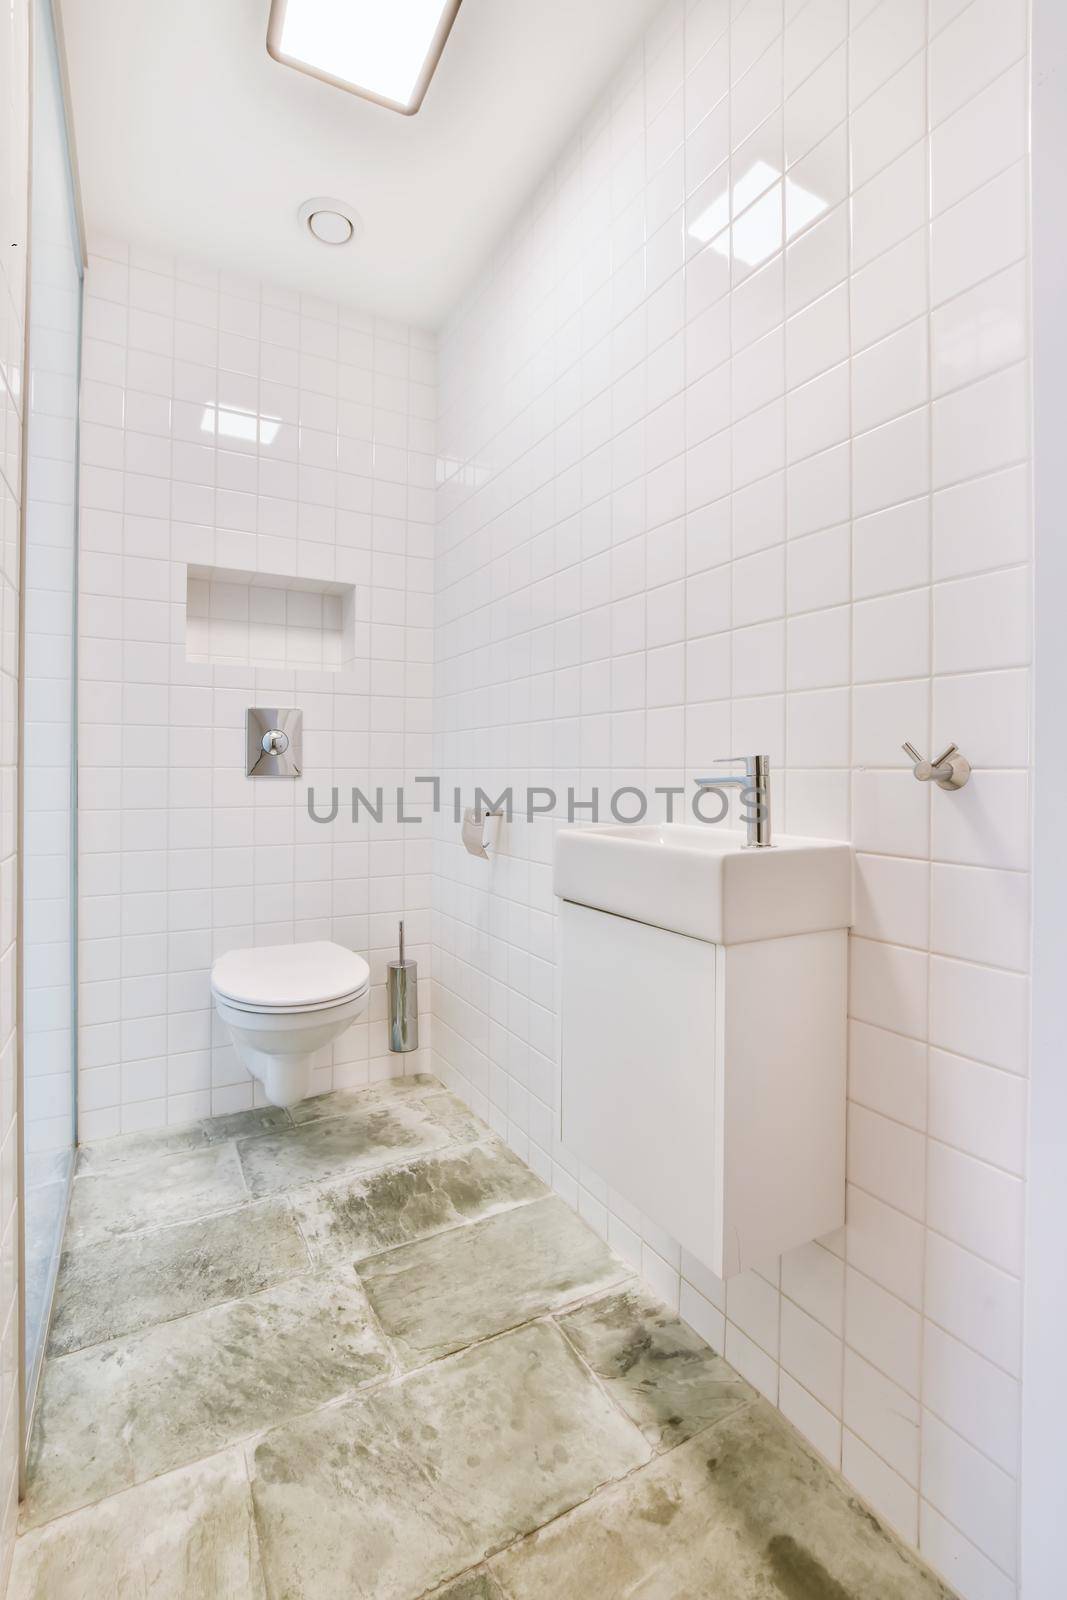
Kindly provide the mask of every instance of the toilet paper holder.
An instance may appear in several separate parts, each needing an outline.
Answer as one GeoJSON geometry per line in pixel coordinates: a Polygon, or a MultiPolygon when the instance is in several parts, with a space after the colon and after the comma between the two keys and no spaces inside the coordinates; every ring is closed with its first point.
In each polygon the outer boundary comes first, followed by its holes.
{"type": "Polygon", "coordinates": [[[480,812],[474,807],[464,809],[461,827],[461,836],[464,847],[469,854],[487,860],[496,851],[500,827],[503,816],[502,811],[480,812]]]}

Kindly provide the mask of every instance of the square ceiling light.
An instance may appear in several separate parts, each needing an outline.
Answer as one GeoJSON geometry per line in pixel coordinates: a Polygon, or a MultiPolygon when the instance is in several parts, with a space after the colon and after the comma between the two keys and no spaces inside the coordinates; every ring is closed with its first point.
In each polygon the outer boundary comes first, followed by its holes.
{"type": "Polygon", "coordinates": [[[272,0],[267,42],[268,50],[273,59],[408,116],[419,110],[462,0],[272,0]]]}

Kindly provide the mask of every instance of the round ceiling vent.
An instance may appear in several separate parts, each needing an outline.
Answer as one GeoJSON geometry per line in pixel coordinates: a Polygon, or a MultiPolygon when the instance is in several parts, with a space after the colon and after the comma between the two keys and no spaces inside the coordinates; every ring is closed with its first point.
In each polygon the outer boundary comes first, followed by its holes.
{"type": "Polygon", "coordinates": [[[357,213],[345,203],[334,198],[317,197],[306,201],[299,209],[298,216],[301,227],[306,228],[313,238],[322,243],[334,246],[348,244],[359,231],[359,219],[357,213]]]}

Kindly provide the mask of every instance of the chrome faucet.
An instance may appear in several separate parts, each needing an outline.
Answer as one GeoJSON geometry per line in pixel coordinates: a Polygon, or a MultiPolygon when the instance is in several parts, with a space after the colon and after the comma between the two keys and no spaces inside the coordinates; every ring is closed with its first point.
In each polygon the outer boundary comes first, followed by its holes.
{"type": "Polygon", "coordinates": [[[746,848],[765,848],[771,846],[770,766],[769,755],[764,754],[730,758],[716,758],[716,765],[744,765],[744,775],[696,778],[698,788],[716,788],[737,787],[746,808],[744,813],[747,833],[746,848]]]}

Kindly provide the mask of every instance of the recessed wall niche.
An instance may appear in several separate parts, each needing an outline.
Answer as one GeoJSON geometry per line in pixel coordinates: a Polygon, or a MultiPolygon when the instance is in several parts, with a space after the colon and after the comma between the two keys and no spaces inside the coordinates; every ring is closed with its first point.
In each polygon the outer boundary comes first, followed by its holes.
{"type": "Polygon", "coordinates": [[[356,587],[340,583],[196,565],[187,567],[185,652],[188,662],[223,666],[242,665],[290,670],[338,671],[351,663],[355,653],[356,587]]]}

